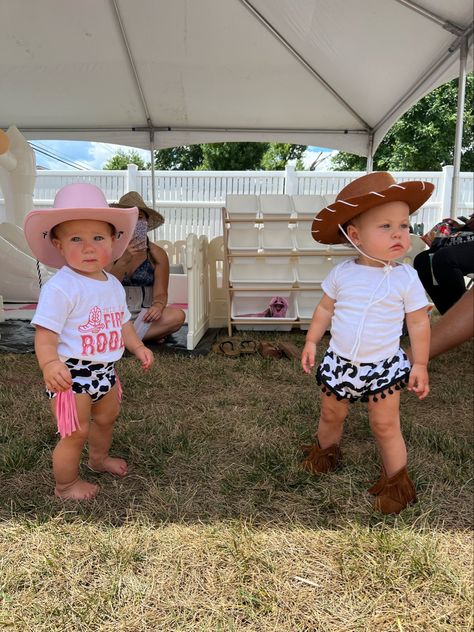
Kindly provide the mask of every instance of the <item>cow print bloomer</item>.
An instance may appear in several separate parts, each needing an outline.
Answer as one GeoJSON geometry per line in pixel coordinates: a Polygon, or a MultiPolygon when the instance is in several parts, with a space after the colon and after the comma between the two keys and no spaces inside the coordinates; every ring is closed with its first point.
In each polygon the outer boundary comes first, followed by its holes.
{"type": "MultiPolygon", "coordinates": [[[[89,395],[94,403],[98,401],[112,389],[116,382],[116,375],[114,366],[114,362],[101,363],[70,358],[64,361],[70,371],[73,383],[72,388],[73,392],[80,394],[85,393],[89,395]]],[[[46,390],[49,399],[55,397],[58,393],[46,390]]]]}
{"type": "Polygon", "coordinates": [[[401,390],[408,382],[411,365],[404,351],[400,349],[393,357],[376,362],[353,364],[348,360],[340,357],[333,351],[329,349],[323,358],[316,375],[317,382],[328,397],[333,393],[339,401],[344,398],[352,402],[359,400],[365,402],[372,398],[374,402],[378,402],[378,398],[385,399],[388,394],[393,394],[394,390],[401,390]]]}

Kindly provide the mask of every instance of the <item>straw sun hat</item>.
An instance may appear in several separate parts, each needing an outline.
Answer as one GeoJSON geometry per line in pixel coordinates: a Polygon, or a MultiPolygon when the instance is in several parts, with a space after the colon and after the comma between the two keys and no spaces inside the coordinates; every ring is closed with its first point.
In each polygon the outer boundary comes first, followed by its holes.
{"type": "Polygon", "coordinates": [[[372,172],[351,182],[343,188],[337,196],[335,202],[322,209],[315,217],[312,224],[312,235],[315,240],[324,244],[334,244],[345,243],[346,239],[341,233],[339,228],[358,215],[376,206],[387,203],[397,201],[405,202],[409,208],[409,214],[415,212],[431,195],[434,189],[434,184],[423,181],[409,181],[398,184],[389,172],[372,172]]]}
{"type": "Polygon", "coordinates": [[[125,251],[133,235],[138,215],[138,208],[132,205],[119,211],[110,208],[101,189],[94,185],[87,183],[76,183],[62,187],[56,194],[53,208],[48,209],[34,210],[28,213],[24,222],[24,230],[27,241],[34,255],[41,263],[54,268],[60,268],[67,263],[64,258],[51,241],[51,230],[60,223],[72,220],[98,220],[112,224],[116,230],[112,248],[113,261],[120,258],[125,251]]]}
{"type": "Polygon", "coordinates": [[[148,231],[150,231],[162,225],[165,220],[161,214],[146,205],[143,199],[137,191],[130,191],[122,196],[117,203],[110,204],[110,207],[115,208],[128,208],[132,206],[136,207],[147,215],[148,231]]]}

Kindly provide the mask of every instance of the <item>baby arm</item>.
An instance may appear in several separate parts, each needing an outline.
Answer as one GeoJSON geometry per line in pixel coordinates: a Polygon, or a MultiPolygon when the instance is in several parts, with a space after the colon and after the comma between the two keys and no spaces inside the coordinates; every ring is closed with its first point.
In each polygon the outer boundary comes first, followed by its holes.
{"type": "Polygon", "coordinates": [[[61,392],[66,391],[72,386],[72,380],[69,370],[65,364],[59,359],[57,351],[58,341],[58,334],[46,328],[36,325],[35,338],[35,351],[40,368],[43,372],[43,376],[47,389],[54,392],[61,392]]]}
{"type": "Polygon", "coordinates": [[[301,364],[304,371],[309,374],[314,366],[317,346],[322,337],[330,325],[334,311],[335,301],[323,292],[323,296],[315,310],[312,319],[306,338],[306,342],[302,353],[301,364]]]}
{"type": "Polygon", "coordinates": [[[132,322],[129,321],[122,326],[122,335],[125,347],[140,360],[142,368],[146,371],[151,367],[154,361],[154,356],[151,350],[146,347],[138,337],[132,322]]]}
{"type": "Polygon", "coordinates": [[[416,394],[420,400],[425,398],[429,393],[429,379],[427,367],[429,358],[430,336],[430,326],[428,314],[426,307],[414,311],[406,314],[406,322],[410,340],[413,361],[408,384],[408,389],[416,394]]]}

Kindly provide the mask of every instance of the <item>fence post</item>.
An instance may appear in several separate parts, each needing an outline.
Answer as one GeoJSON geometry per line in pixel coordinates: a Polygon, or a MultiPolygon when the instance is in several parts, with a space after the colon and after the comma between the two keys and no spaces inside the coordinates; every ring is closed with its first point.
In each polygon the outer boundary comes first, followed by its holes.
{"type": "Polygon", "coordinates": [[[285,168],[285,194],[290,195],[295,195],[298,193],[297,188],[297,179],[295,171],[295,166],[293,165],[287,164],[285,168]]]}
{"type": "Polygon", "coordinates": [[[451,197],[453,177],[453,171],[454,169],[452,165],[447,165],[442,168],[441,191],[441,204],[442,218],[450,217],[451,197]]]}
{"type": "Polygon", "coordinates": [[[125,182],[126,186],[125,193],[129,191],[137,191],[137,180],[138,166],[134,164],[127,164],[127,176],[125,182]]]}

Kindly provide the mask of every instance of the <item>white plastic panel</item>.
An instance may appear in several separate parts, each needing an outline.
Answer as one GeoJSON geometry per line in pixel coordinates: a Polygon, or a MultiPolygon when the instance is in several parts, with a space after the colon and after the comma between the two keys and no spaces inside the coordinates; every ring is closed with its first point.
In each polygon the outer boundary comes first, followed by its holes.
{"type": "Polygon", "coordinates": [[[254,224],[250,223],[248,224],[244,223],[235,225],[229,230],[228,245],[228,249],[231,251],[250,251],[254,250],[257,251],[260,247],[260,241],[259,237],[260,231],[254,224]]]}
{"type": "Polygon", "coordinates": [[[293,238],[293,231],[289,227],[287,223],[281,223],[268,223],[263,226],[261,230],[261,247],[265,250],[293,250],[295,246],[293,238]]]}
{"type": "Polygon", "coordinates": [[[227,212],[230,218],[251,219],[256,219],[259,209],[258,199],[256,195],[242,195],[230,194],[226,196],[226,206],[227,212]]]}
{"type": "Polygon", "coordinates": [[[284,194],[279,195],[273,194],[268,194],[264,195],[260,195],[259,200],[260,206],[260,210],[263,216],[268,215],[284,215],[291,216],[294,212],[292,197],[284,194]]]}
{"type": "Polygon", "coordinates": [[[333,268],[345,259],[342,257],[330,257],[322,255],[321,256],[305,257],[300,257],[296,265],[296,275],[298,284],[308,284],[321,283],[333,268]]]}
{"type": "Polygon", "coordinates": [[[307,216],[312,218],[328,204],[322,195],[292,195],[294,208],[298,217],[307,216]]]}
{"type": "Polygon", "coordinates": [[[273,285],[278,286],[292,286],[296,279],[294,267],[290,259],[285,257],[273,258],[250,258],[234,259],[230,268],[229,277],[230,282],[234,287],[243,286],[273,285]]]}

